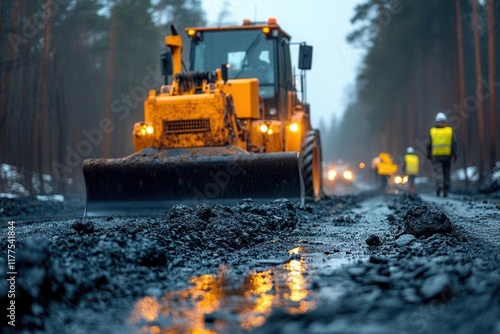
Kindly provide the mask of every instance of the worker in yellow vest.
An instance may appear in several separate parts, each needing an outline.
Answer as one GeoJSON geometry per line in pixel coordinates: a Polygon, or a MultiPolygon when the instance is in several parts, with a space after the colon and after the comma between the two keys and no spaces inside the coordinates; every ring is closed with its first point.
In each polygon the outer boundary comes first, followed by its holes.
{"type": "Polygon", "coordinates": [[[413,147],[409,147],[406,149],[406,153],[404,157],[403,166],[402,170],[408,177],[408,189],[410,193],[414,193],[415,189],[415,179],[419,172],[419,157],[414,151],[413,147]]]}
{"type": "Polygon", "coordinates": [[[378,175],[380,179],[380,189],[385,192],[387,190],[388,182],[390,176],[395,174],[398,169],[398,165],[394,164],[392,158],[390,154],[386,152],[380,152],[378,158],[379,156],[379,160],[376,166],[378,175]]]}
{"type": "Polygon", "coordinates": [[[451,181],[450,177],[451,161],[455,162],[457,158],[457,146],[453,130],[451,127],[446,125],[446,115],[440,111],[435,118],[436,125],[430,129],[430,139],[427,148],[427,157],[432,161],[435,180],[436,182],[436,195],[439,197],[442,191],[444,198],[448,196],[451,181]]]}

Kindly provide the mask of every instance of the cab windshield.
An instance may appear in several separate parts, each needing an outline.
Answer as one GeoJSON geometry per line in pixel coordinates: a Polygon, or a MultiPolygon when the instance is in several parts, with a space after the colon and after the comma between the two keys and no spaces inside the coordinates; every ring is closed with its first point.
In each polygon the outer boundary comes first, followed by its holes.
{"type": "Polygon", "coordinates": [[[275,61],[273,43],[273,39],[267,39],[262,31],[258,30],[236,30],[234,31],[213,31],[203,32],[202,38],[197,40],[193,40],[191,47],[190,69],[196,71],[212,71],[218,68],[223,64],[229,64],[228,75],[229,79],[246,78],[257,78],[261,87],[261,93],[267,91],[274,86],[275,79],[274,74],[275,61]]]}

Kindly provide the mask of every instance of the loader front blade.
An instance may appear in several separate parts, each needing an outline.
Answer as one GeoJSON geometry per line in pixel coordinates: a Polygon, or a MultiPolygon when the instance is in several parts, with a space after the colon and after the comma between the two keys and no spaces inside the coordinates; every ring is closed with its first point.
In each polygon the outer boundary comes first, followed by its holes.
{"type": "Polygon", "coordinates": [[[284,198],[304,204],[304,188],[298,154],[293,152],[256,154],[247,152],[235,147],[209,147],[185,149],[145,149],[127,157],[115,159],[88,159],[84,161],[83,170],[86,186],[87,198],[85,216],[128,215],[140,215],[167,212],[172,205],[181,204],[193,206],[203,203],[228,205],[237,203],[243,199],[250,198],[257,202],[267,201],[279,198],[284,198]]]}

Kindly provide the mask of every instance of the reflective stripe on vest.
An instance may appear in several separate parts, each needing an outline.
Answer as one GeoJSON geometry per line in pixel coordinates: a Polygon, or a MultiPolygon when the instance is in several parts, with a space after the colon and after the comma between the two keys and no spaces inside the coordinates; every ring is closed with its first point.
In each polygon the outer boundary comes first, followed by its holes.
{"type": "Polygon", "coordinates": [[[406,174],[411,175],[417,175],[419,171],[419,159],[418,155],[414,154],[406,154],[404,158],[405,158],[406,174]]]}
{"type": "Polygon", "coordinates": [[[430,129],[430,134],[432,145],[432,156],[450,156],[452,147],[452,128],[447,126],[447,127],[440,128],[434,127],[430,129]]]}

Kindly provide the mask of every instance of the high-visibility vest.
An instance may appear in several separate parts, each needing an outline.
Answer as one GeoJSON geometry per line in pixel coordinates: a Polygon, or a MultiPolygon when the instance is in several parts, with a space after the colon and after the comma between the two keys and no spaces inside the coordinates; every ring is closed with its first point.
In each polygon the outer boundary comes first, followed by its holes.
{"type": "Polygon", "coordinates": [[[452,149],[452,137],[453,131],[451,127],[447,126],[442,128],[434,127],[430,129],[430,133],[432,148],[431,146],[432,151],[431,152],[432,156],[450,156],[452,149]]]}
{"type": "Polygon", "coordinates": [[[419,171],[419,156],[415,154],[406,154],[404,158],[405,160],[405,166],[406,170],[405,171],[407,175],[417,175],[419,171]]]}

